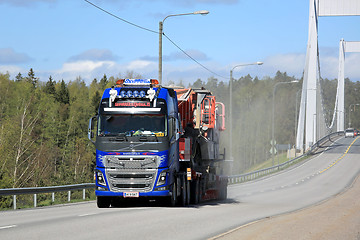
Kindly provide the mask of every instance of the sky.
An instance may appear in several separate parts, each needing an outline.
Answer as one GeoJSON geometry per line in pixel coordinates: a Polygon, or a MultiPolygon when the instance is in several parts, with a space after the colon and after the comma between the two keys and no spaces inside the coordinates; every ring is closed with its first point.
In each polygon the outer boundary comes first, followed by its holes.
{"type": "MultiPolygon", "coordinates": [[[[57,81],[72,81],[79,77],[89,84],[95,78],[100,79],[104,76],[124,77],[128,72],[132,72],[144,78],[158,78],[159,30],[159,22],[171,14],[189,13],[200,10],[207,10],[211,13],[204,16],[192,15],[169,17],[164,21],[164,32],[172,42],[163,37],[163,82],[188,83],[194,82],[199,78],[204,81],[213,76],[220,81],[229,82],[230,70],[236,65],[252,63],[260,61],[265,64],[239,67],[235,69],[233,75],[235,79],[249,74],[260,79],[275,76],[277,71],[285,72],[290,76],[301,77],[304,69],[308,35],[309,1],[305,0],[182,0],[88,0],[119,18],[111,16],[83,0],[0,0],[0,73],[9,73],[12,80],[19,72],[25,77],[31,67],[42,82],[46,82],[50,76],[57,81]],[[184,54],[180,48],[197,61],[195,61],[184,54]],[[128,24],[120,18],[133,24],[128,24]]],[[[337,78],[338,70],[339,40],[343,38],[347,41],[360,41],[360,15],[350,17],[320,17],[318,31],[321,77],[331,79],[337,78]]],[[[345,76],[354,81],[360,81],[360,53],[346,53],[345,76]]]]}

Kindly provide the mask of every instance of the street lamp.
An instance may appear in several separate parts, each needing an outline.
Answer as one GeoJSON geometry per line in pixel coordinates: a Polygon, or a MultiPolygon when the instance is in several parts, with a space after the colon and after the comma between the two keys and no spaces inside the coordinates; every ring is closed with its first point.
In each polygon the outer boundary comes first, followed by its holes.
{"type": "Polygon", "coordinates": [[[293,80],[295,81],[287,82],[279,82],[275,84],[273,89],[272,106],[272,146],[271,150],[272,158],[272,166],[274,166],[274,162],[275,146],[274,128],[274,113],[275,97],[276,87],[281,84],[287,84],[296,83],[300,82],[297,80],[293,80]]]}
{"type": "Polygon", "coordinates": [[[233,76],[233,70],[238,67],[246,66],[251,65],[261,65],[264,63],[262,62],[253,62],[255,63],[240,64],[233,67],[230,71],[230,75],[229,92],[230,90],[229,97],[229,108],[230,108],[229,112],[230,124],[229,123],[230,129],[229,127],[230,135],[230,158],[231,162],[233,160],[232,149],[232,91],[233,79],[232,74],[233,76]]]}
{"type": "Polygon", "coordinates": [[[348,115],[349,121],[348,125],[350,126],[348,126],[350,129],[351,125],[351,120],[350,116],[351,110],[351,106],[354,106],[354,112],[355,110],[355,106],[359,106],[360,104],[358,103],[354,104],[350,104],[349,107],[349,112],[348,110],[349,114],[348,115]]]}
{"type": "Polygon", "coordinates": [[[163,19],[164,20],[159,22],[159,69],[158,78],[160,85],[162,82],[162,44],[163,26],[163,22],[169,17],[178,16],[189,15],[193,15],[197,14],[206,15],[210,12],[206,10],[202,10],[200,11],[196,11],[191,13],[173,14],[167,16],[163,19]]]}

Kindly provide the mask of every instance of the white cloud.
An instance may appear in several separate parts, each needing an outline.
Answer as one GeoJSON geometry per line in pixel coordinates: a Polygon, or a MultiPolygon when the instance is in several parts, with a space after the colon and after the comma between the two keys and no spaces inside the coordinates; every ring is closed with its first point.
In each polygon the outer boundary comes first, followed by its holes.
{"type": "Polygon", "coordinates": [[[344,68],[345,76],[350,78],[353,81],[360,81],[360,53],[347,53],[346,55],[344,68]]]}
{"type": "Polygon", "coordinates": [[[19,53],[15,51],[11,48],[1,48],[0,51],[0,64],[13,64],[24,63],[32,60],[29,56],[23,53],[19,53]]]}
{"type": "MultiPolygon", "coordinates": [[[[300,78],[303,72],[305,64],[305,54],[295,54],[286,54],[271,56],[265,58],[263,67],[261,68],[263,72],[265,72],[270,76],[272,76],[271,72],[275,73],[278,70],[282,72],[286,72],[290,75],[300,78]]],[[[338,78],[338,68],[339,62],[337,52],[332,51],[332,55],[329,51],[320,51],[320,69],[322,78],[333,79],[338,78]]],[[[349,78],[353,81],[360,81],[360,53],[347,53],[345,57],[345,77],[349,78]]]]}
{"type": "Polygon", "coordinates": [[[108,76],[112,76],[119,77],[119,74],[124,74],[128,71],[132,71],[143,76],[147,78],[154,77],[154,73],[157,73],[157,63],[141,60],[137,60],[127,63],[123,64],[119,64],[113,61],[93,61],[87,60],[85,61],[68,62],[63,64],[62,68],[54,71],[53,70],[54,74],[52,74],[55,80],[59,80],[63,79],[66,81],[74,80],[79,76],[83,79],[89,84],[94,78],[101,78],[105,74],[108,76]]]}
{"type": "Polygon", "coordinates": [[[81,61],[66,63],[64,64],[62,69],[61,69],[58,71],[63,73],[70,72],[90,72],[96,69],[97,68],[102,67],[105,65],[113,65],[113,62],[107,61],[102,61],[96,62],[88,60],[89,61],[81,61]]]}
{"type": "Polygon", "coordinates": [[[81,61],[85,60],[98,61],[113,61],[117,59],[117,55],[116,57],[110,50],[106,49],[90,49],[88,50],[83,52],[77,55],[73,56],[68,60],[71,61],[81,61]]]}
{"type": "MultiPolygon", "coordinates": [[[[345,78],[349,78],[352,81],[360,81],[360,53],[346,53],[345,57],[345,61],[344,70],[345,78]]],[[[320,58],[321,66],[321,74],[323,78],[333,79],[338,78],[338,74],[339,62],[338,55],[334,56],[330,56],[322,57],[320,58]]]]}
{"type": "MultiPolygon", "coordinates": [[[[287,72],[288,75],[297,77],[301,77],[304,69],[305,61],[305,54],[299,53],[290,53],[288,54],[282,54],[271,56],[268,57],[264,59],[264,64],[261,68],[263,72],[271,73],[275,73],[276,71],[287,72]]],[[[267,74],[268,76],[272,76],[274,74],[267,74]]]]}
{"type": "Polygon", "coordinates": [[[148,66],[153,66],[154,64],[154,62],[142,60],[136,60],[129,63],[127,66],[128,69],[136,71],[136,69],[142,69],[150,67],[148,66]]]}
{"type": "Polygon", "coordinates": [[[13,65],[0,65],[0,72],[3,73],[7,73],[7,71],[10,75],[15,76],[20,72],[20,73],[23,72],[23,69],[17,66],[13,65]]]}
{"type": "Polygon", "coordinates": [[[100,69],[104,70],[105,74],[107,69],[111,69],[115,64],[114,62],[110,61],[92,61],[88,60],[86,61],[82,61],[70,62],[64,63],[61,69],[54,71],[54,75],[55,79],[73,80],[77,77],[79,76],[90,81],[93,77],[95,71],[96,72],[100,69]]]}

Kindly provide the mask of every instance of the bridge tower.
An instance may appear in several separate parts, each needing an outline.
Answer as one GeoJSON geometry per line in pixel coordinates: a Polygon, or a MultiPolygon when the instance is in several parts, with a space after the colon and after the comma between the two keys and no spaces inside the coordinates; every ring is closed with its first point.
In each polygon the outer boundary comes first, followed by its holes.
{"type": "MultiPolygon", "coordinates": [[[[323,106],[319,103],[317,91],[320,85],[318,80],[319,76],[318,23],[318,16],[341,16],[360,15],[360,2],[357,0],[309,0],[309,27],[307,48],[302,90],[301,100],[299,112],[299,117],[297,131],[296,148],[298,149],[305,150],[312,146],[315,142],[325,134],[325,131],[318,131],[320,127],[325,125],[321,107],[316,106],[323,106]]],[[[344,101],[344,80],[338,82],[337,98],[335,110],[337,114],[337,129],[341,131],[344,129],[344,118],[345,114],[344,101]]],[[[339,80],[343,73],[343,68],[341,73],[339,72],[339,80]]]]}

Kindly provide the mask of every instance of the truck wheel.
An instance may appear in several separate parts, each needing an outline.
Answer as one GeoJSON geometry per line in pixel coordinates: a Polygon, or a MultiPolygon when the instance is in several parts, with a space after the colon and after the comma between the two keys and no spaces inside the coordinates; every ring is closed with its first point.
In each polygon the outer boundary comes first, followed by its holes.
{"type": "Polygon", "coordinates": [[[109,208],[111,203],[111,198],[107,197],[97,196],[97,204],[98,208],[109,208]]]}
{"type": "Polygon", "coordinates": [[[225,184],[224,189],[224,200],[228,199],[227,198],[227,184],[225,184]]]}
{"type": "Polygon", "coordinates": [[[198,179],[197,184],[197,203],[195,204],[199,204],[201,202],[202,196],[202,194],[201,181],[202,180],[198,179]]]}
{"type": "Polygon", "coordinates": [[[174,182],[171,186],[172,190],[172,194],[170,198],[170,204],[173,208],[174,207],[177,205],[177,180],[175,177],[174,182]]]}
{"type": "Polygon", "coordinates": [[[191,193],[190,188],[190,181],[186,181],[186,205],[188,206],[190,203],[190,199],[191,195],[190,191],[191,193]]]}
{"type": "Polygon", "coordinates": [[[227,183],[225,182],[223,182],[220,187],[219,192],[220,193],[219,196],[219,200],[226,200],[227,198],[227,183]]]}
{"type": "Polygon", "coordinates": [[[181,187],[180,202],[181,206],[183,206],[183,207],[187,205],[186,203],[187,201],[187,197],[186,182],[185,176],[182,176],[181,179],[181,187]]]}
{"type": "Polygon", "coordinates": [[[199,179],[197,179],[191,183],[191,203],[196,204],[200,203],[199,202],[200,194],[200,188],[199,179]]]}

